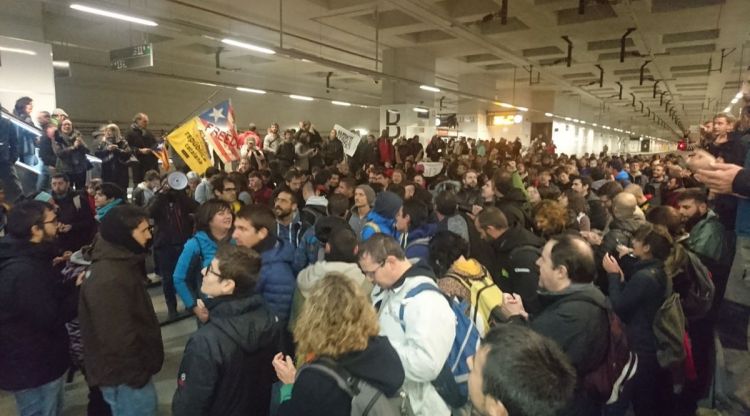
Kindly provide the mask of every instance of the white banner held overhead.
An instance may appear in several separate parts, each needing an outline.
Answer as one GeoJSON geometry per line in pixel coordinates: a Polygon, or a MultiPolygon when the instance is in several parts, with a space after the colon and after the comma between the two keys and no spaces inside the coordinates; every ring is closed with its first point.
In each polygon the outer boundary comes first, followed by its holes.
{"type": "Polygon", "coordinates": [[[360,141],[360,137],[359,135],[348,130],[337,124],[333,126],[337,134],[337,138],[342,142],[345,154],[351,157],[353,157],[360,141]]]}
{"type": "Polygon", "coordinates": [[[423,177],[433,177],[438,175],[442,171],[444,166],[442,162],[419,162],[424,168],[423,177]]]}

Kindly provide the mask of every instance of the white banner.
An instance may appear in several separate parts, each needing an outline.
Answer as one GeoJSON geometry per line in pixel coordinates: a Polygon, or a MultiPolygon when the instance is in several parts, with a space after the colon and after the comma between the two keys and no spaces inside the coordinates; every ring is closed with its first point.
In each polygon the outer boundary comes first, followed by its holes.
{"type": "Polygon", "coordinates": [[[342,142],[345,154],[351,157],[354,156],[356,150],[360,141],[360,137],[359,135],[348,130],[337,124],[333,126],[337,134],[337,138],[342,142]]]}
{"type": "Polygon", "coordinates": [[[420,163],[424,168],[423,177],[433,177],[438,175],[442,171],[443,167],[443,162],[422,162],[420,163]]]}

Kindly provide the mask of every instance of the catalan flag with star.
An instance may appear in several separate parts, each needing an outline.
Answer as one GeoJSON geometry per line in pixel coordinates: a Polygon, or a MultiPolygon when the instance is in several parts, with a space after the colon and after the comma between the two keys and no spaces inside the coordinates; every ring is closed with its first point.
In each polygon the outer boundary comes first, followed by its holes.
{"type": "Polygon", "coordinates": [[[240,148],[235,124],[233,107],[230,100],[226,100],[201,113],[198,117],[202,123],[205,134],[205,138],[212,151],[217,154],[223,163],[229,163],[240,159],[240,148]]]}

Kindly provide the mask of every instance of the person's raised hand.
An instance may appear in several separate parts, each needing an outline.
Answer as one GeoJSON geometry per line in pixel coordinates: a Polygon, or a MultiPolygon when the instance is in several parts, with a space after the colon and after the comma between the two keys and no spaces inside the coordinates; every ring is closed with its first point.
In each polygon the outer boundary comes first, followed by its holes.
{"type": "Polygon", "coordinates": [[[524,317],[528,317],[523,305],[522,299],[520,295],[513,293],[515,294],[503,293],[504,300],[500,310],[503,315],[506,319],[516,315],[520,315],[524,317]]]}
{"type": "Polygon", "coordinates": [[[619,274],[622,281],[624,276],[619,264],[615,258],[611,254],[607,253],[604,257],[602,261],[602,265],[604,269],[607,273],[614,274],[619,274]]]}
{"type": "Polygon", "coordinates": [[[196,306],[193,307],[193,312],[196,316],[202,323],[206,323],[209,319],[209,312],[204,303],[201,299],[197,299],[196,306]]]}
{"type": "Polygon", "coordinates": [[[743,168],[740,166],[732,164],[720,163],[712,163],[708,169],[702,169],[698,171],[696,178],[707,186],[711,190],[720,194],[732,194],[732,184],[736,176],[743,168]]]}
{"type": "Polygon", "coordinates": [[[618,245],[617,245],[616,249],[618,253],[620,258],[621,258],[631,253],[632,250],[628,247],[624,245],[620,244],[618,245]]]}
{"type": "Polygon", "coordinates": [[[272,364],[279,380],[285,384],[293,384],[295,380],[296,376],[296,369],[292,360],[291,356],[286,356],[282,353],[277,353],[273,359],[272,364]]]}

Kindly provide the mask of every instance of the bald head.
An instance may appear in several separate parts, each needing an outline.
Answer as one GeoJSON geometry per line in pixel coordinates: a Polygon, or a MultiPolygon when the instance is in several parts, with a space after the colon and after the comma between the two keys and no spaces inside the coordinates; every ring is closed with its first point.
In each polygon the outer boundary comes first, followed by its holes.
{"type": "Polygon", "coordinates": [[[613,201],[613,208],[612,208],[614,217],[620,219],[632,218],[635,214],[637,205],[637,199],[632,193],[622,192],[615,197],[613,201]]]}
{"type": "Polygon", "coordinates": [[[550,259],[553,267],[556,268],[563,266],[571,283],[591,283],[594,279],[596,270],[593,250],[589,244],[580,237],[568,234],[564,234],[552,238],[547,244],[546,250],[549,246],[550,259]]]}

